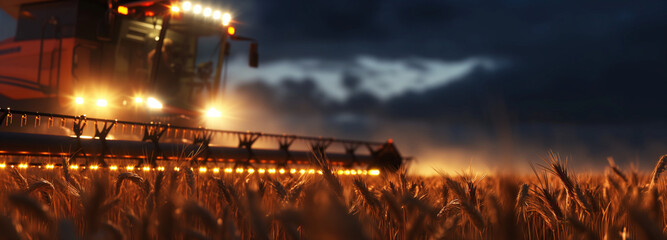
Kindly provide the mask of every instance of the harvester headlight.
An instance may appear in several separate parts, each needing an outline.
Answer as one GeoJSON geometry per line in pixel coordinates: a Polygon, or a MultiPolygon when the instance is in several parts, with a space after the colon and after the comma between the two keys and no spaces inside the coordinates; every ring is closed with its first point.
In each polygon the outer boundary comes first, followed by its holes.
{"type": "Polygon", "coordinates": [[[190,11],[192,7],[192,6],[191,2],[187,1],[185,2],[183,2],[182,7],[183,11],[190,11]]]}
{"type": "Polygon", "coordinates": [[[206,7],[203,11],[203,15],[206,17],[210,17],[212,13],[212,9],[208,7],[206,7]]]}
{"type": "Polygon", "coordinates": [[[80,105],[81,104],[85,103],[84,102],[84,101],[83,97],[76,97],[75,99],[75,103],[80,105]]]}
{"type": "Polygon", "coordinates": [[[134,103],[142,103],[143,102],[143,98],[139,97],[135,97],[134,101],[136,102],[134,103]]]}
{"type": "Polygon", "coordinates": [[[103,99],[98,99],[96,103],[97,106],[102,107],[106,107],[108,104],[107,100],[103,99]]]}
{"type": "Polygon", "coordinates": [[[222,117],[222,113],[218,110],[214,108],[211,108],[207,111],[206,116],[209,117],[214,118],[218,118],[222,117]]]}
{"type": "Polygon", "coordinates": [[[232,17],[230,13],[224,13],[222,16],[222,22],[223,26],[227,26],[231,23],[232,17]]]}
{"type": "Polygon", "coordinates": [[[202,11],[202,6],[197,4],[197,6],[196,4],[193,8],[193,13],[198,14],[200,14],[202,11]]]}
{"type": "Polygon", "coordinates": [[[213,18],[216,20],[220,19],[222,15],[221,11],[216,10],[216,11],[213,12],[213,18]]]}
{"type": "Polygon", "coordinates": [[[156,109],[162,109],[163,105],[159,101],[154,98],[151,97],[147,99],[147,105],[149,108],[156,109]]]}
{"type": "Polygon", "coordinates": [[[175,13],[179,13],[180,12],[180,8],[178,6],[174,5],[170,7],[171,11],[171,12],[175,13]]]}

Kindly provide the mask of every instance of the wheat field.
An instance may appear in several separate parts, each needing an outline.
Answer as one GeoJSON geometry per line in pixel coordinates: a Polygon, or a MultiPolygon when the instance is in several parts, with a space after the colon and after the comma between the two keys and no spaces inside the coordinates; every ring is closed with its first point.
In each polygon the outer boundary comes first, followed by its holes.
{"type": "Polygon", "coordinates": [[[533,167],[534,173],[530,175],[491,174],[484,176],[471,172],[433,177],[408,176],[404,170],[394,174],[383,173],[377,177],[341,176],[332,173],[328,166],[322,165],[322,174],[311,175],[199,174],[184,166],[180,171],[111,171],[107,169],[73,171],[67,168],[67,159],[63,160],[65,167],[48,171],[43,169],[6,167],[0,176],[0,236],[6,239],[665,239],[667,229],[664,203],[667,191],[664,179],[660,177],[666,166],[667,154],[659,158],[653,172],[645,173],[617,167],[611,158],[605,174],[574,174],[566,169],[565,161],[555,154],[549,154],[545,160],[533,167]]]}

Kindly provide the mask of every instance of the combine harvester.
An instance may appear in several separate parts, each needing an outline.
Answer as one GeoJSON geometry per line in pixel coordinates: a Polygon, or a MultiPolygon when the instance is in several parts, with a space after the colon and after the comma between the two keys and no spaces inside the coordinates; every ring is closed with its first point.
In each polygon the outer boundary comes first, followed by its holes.
{"type": "Polygon", "coordinates": [[[70,168],[101,168],[151,171],[182,167],[184,160],[201,171],[270,174],[293,173],[315,173],[317,165],[326,164],[332,166],[341,174],[377,175],[382,171],[397,171],[404,161],[391,140],[384,143],[266,133],[213,130],[196,126],[206,118],[220,117],[216,105],[220,89],[224,90],[223,63],[232,41],[250,41],[249,66],[258,67],[257,43],[254,39],[237,35],[231,14],[196,2],[108,0],[79,0],[57,1],[33,0],[2,0],[0,7],[16,19],[18,24],[15,38],[0,42],[0,104],[13,108],[0,108],[0,154],[5,156],[0,168],[11,167],[27,168],[32,167],[49,169],[62,166],[62,157],[70,158],[70,168]],[[215,69],[211,61],[196,65],[198,37],[220,36],[215,69]],[[256,147],[260,141],[268,148],[256,147]]]}

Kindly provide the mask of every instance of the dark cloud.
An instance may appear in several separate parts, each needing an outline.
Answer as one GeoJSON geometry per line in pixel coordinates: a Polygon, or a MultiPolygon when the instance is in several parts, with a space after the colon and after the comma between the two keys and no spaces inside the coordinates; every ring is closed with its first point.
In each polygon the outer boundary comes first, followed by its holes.
{"type": "Polygon", "coordinates": [[[280,39],[300,42],[304,39],[333,43],[340,40],[347,40],[353,37],[372,39],[381,39],[385,37],[383,24],[375,21],[381,20],[376,17],[384,1],[370,0],[368,1],[323,1],[304,4],[299,2],[289,1],[261,1],[260,7],[259,24],[270,33],[275,33],[280,39]]]}
{"type": "MultiPolygon", "coordinates": [[[[256,12],[252,24],[257,26],[252,33],[270,45],[266,53],[268,59],[278,58],[282,56],[339,57],[343,58],[363,54],[394,57],[417,56],[450,59],[464,58],[473,55],[498,55],[515,57],[547,51],[558,52],[594,46],[606,42],[632,41],[637,38],[636,33],[644,28],[660,29],[665,26],[665,2],[590,1],[586,2],[576,1],[537,2],[533,1],[442,1],[428,0],[406,1],[359,1],[349,0],[312,2],[307,4],[285,0],[281,1],[257,1],[256,12]]],[[[659,39],[650,40],[644,35],[638,38],[656,43],[659,39]]],[[[665,35],[660,30],[650,35],[665,35]]]]}
{"type": "Polygon", "coordinates": [[[301,4],[291,1],[258,1],[257,35],[269,42],[265,55],[270,60],[284,57],[349,58],[365,54],[386,58],[409,59],[414,56],[441,59],[460,59],[472,56],[487,56],[507,60],[510,64],[500,70],[491,72],[480,70],[454,83],[421,92],[409,92],[388,101],[384,106],[389,117],[414,119],[427,121],[485,119],[496,101],[503,101],[511,120],[582,123],[635,122],[654,122],[667,120],[667,111],[658,111],[667,101],[662,91],[667,88],[667,37],[667,2],[591,1],[558,1],[554,2],[530,1],[437,1],[433,0],[403,1],[364,1],[342,0],[301,4]]]}
{"type": "Polygon", "coordinates": [[[531,121],[581,123],[612,123],[659,122],[667,119],[667,111],[658,111],[667,101],[662,92],[667,88],[667,83],[661,79],[667,79],[667,69],[651,64],[629,61],[610,68],[602,68],[598,65],[580,66],[576,63],[557,63],[551,62],[537,63],[516,62],[512,65],[522,65],[492,72],[479,70],[456,82],[420,93],[406,93],[390,100],[387,105],[391,117],[401,117],[431,121],[445,120],[478,121],[482,122],[489,117],[487,113],[495,107],[494,102],[503,101],[509,115],[516,121],[531,121]],[[578,68],[589,68],[585,70],[577,71],[578,68]]]}
{"type": "Polygon", "coordinates": [[[362,115],[376,115],[375,117],[384,110],[382,103],[377,97],[370,93],[363,91],[356,91],[351,93],[349,97],[345,101],[340,104],[341,111],[347,111],[362,115]]]}
{"type": "Polygon", "coordinates": [[[310,78],[309,78],[299,80],[293,79],[284,79],[279,87],[279,90],[282,94],[281,103],[285,104],[283,108],[285,112],[293,114],[306,115],[316,114],[319,112],[323,112],[327,109],[326,102],[328,100],[326,96],[317,85],[314,80],[310,78]]]}
{"type": "Polygon", "coordinates": [[[355,91],[359,87],[360,83],[362,80],[357,76],[349,72],[344,72],[341,81],[341,83],[347,91],[355,91]]]}

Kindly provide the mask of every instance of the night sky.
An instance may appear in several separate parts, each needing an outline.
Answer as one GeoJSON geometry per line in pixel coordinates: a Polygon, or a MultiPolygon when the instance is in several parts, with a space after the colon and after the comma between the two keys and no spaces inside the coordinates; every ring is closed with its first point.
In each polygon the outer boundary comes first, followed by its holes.
{"type": "MultiPolygon", "coordinates": [[[[229,65],[230,94],[243,113],[231,120],[230,128],[284,132],[374,140],[393,138],[404,155],[413,156],[418,164],[414,169],[429,170],[433,167],[458,170],[471,165],[480,169],[528,169],[527,161],[538,161],[550,150],[572,158],[568,164],[587,170],[602,170],[608,156],[613,156],[619,164],[638,163],[640,168],[650,168],[661,154],[667,153],[667,1],[547,1],[339,0],[335,1],[238,0],[219,5],[233,8],[238,34],[255,37],[260,43],[260,69],[247,68],[247,43],[234,43],[229,65]]],[[[13,20],[3,13],[0,17],[0,39],[13,36],[13,20]]],[[[215,41],[203,41],[202,48],[212,48],[215,41]]]]}

